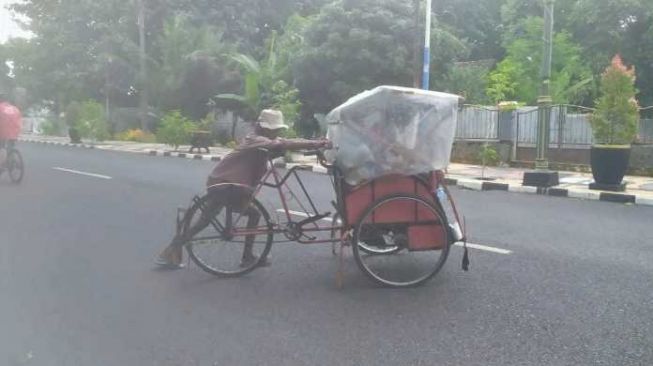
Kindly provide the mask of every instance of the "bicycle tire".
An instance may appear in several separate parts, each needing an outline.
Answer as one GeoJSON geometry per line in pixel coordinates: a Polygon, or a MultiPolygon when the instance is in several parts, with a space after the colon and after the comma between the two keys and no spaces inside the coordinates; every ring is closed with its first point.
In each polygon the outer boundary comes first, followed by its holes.
{"type": "MultiPolygon", "coordinates": [[[[353,242],[357,242],[361,240],[362,229],[363,225],[376,225],[374,224],[369,224],[367,220],[378,208],[395,200],[408,200],[421,205],[428,209],[441,224],[446,229],[443,231],[444,239],[444,245],[437,251],[432,251],[437,258],[423,275],[416,276],[418,278],[403,281],[393,280],[385,277],[373,270],[366,260],[372,258],[382,259],[386,261],[404,254],[403,248],[391,255],[371,255],[365,252],[357,245],[353,245],[353,255],[357,264],[366,276],[378,284],[387,287],[402,288],[419,286],[431,279],[442,269],[448,257],[451,244],[450,232],[446,216],[437,201],[430,202],[416,195],[408,194],[397,194],[384,197],[376,201],[366,209],[361,218],[355,225],[353,235],[353,242]]],[[[406,253],[410,254],[414,257],[428,252],[413,252],[407,251],[406,253]]]]}
{"type": "Polygon", "coordinates": [[[6,165],[7,167],[7,172],[12,183],[18,184],[23,181],[24,175],[24,162],[21,154],[18,150],[14,149],[10,149],[7,155],[7,161],[6,165]]]}
{"type": "MultiPolygon", "coordinates": [[[[197,265],[204,271],[208,273],[216,276],[225,278],[242,276],[256,269],[266,260],[271,248],[274,237],[273,228],[271,223],[269,214],[258,200],[253,199],[249,207],[254,207],[261,215],[259,227],[264,226],[268,228],[265,240],[265,244],[256,262],[244,268],[240,268],[233,270],[225,270],[217,268],[209,263],[199,252],[197,247],[199,243],[193,243],[191,238],[188,239],[185,245],[190,258],[197,265]]],[[[202,206],[206,204],[209,196],[205,195],[194,203],[185,215],[182,225],[182,233],[188,230],[193,218],[198,212],[202,206]]],[[[230,212],[228,208],[231,205],[226,205],[212,218],[215,219],[222,211],[230,212]]]]}

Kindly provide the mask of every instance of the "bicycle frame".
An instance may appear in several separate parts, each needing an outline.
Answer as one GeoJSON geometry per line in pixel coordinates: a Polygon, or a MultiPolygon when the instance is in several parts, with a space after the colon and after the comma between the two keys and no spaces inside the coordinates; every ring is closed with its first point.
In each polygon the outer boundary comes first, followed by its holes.
{"type": "MultiPolygon", "coordinates": [[[[318,222],[328,217],[331,213],[320,213],[315,205],[297,171],[301,170],[301,166],[292,167],[283,177],[274,165],[272,160],[269,158],[268,163],[269,168],[259,184],[253,189],[250,200],[247,205],[248,207],[258,195],[264,187],[272,188],[277,190],[286,220],[290,224],[298,224],[297,231],[293,233],[289,227],[282,227],[275,222],[272,227],[265,227],[261,226],[244,229],[233,228],[244,216],[241,212],[235,220],[228,220],[225,228],[218,228],[228,233],[222,236],[237,237],[245,237],[255,235],[266,235],[270,233],[277,234],[284,234],[290,241],[302,244],[322,244],[339,242],[342,238],[326,239],[320,239],[309,237],[307,233],[329,232],[332,231],[340,232],[344,227],[335,225],[323,226],[319,225],[318,222]],[[293,214],[289,208],[288,202],[284,193],[284,187],[298,203],[303,210],[302,215],[306,215],[305,219],[297,222],[292,219],[293,214]],[[293,176],[301,189],[314,214],[309,213],[292,189],[288,186],[287,182],[293,176]],[[304,226],[312,225],[314,227],[304,228],[304,226]],[[271,178],[273,182],[269,182],[271,178]]],[[[197,240],[207,240],[215,237],[197,238],[197,240]]],[[[231,218],[230,213],[226,217],[231,218]]],[[[275,241],[278,243],[287,241],[275,241]]]]}

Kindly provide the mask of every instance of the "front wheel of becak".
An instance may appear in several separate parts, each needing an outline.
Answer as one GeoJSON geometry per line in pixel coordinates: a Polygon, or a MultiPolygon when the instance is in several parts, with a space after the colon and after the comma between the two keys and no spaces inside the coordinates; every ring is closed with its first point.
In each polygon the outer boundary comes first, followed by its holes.
{"type": "Polygon", "coordinates": [[[243,216],[235,205],[229,204],[216,208],[211,208],[209,194],[195,201],[186,214],[182,223],[182,231],[187,233],[194,224],[203,219],[209,219],[209,224],[186,241],[186,248],[192,261],[206,272],[221,277],[234,277],[243,275],[252,271],[264,263],[270,251],[274,236],[268,213],[258,200],[252,200],[247,211],[259,213],[260,219],[256,226],[248,228],[248,216],[243,216]],[[237,234],[249,229],[252,234],[248,236],[253,240],[251,253],[254,256],[245,260],[244,256],[246,235],[237,234]]]}
{"type": "Polygon", "coordinates": [[[384,286],[401,288],[421,285],[437,274],[443,266],[449,254],[450,244],[449,232],[446,217],[439,206],[416,195],[402,194],[382,198],[373,203],[364,213],[354,228],[353,243],[365,243],[367,247],[378,248],[395,248],[391,253],[377,253],[381,250],[367,251],[360,245],[353,245],[353,254],[357,264],[364,273],[375,282],[384,286]]]}

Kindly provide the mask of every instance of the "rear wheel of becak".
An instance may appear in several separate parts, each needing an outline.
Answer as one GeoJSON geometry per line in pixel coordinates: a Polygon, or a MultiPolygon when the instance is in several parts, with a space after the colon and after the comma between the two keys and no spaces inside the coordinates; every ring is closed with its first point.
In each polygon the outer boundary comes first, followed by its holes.
{"type": "Polygon", "coordinates": [[[353,245],[353,253],[357,264],[366,275],[377,283],[389,287],[411,287],[421,285],[437,274],[443,266],[449,254],[450,244],[449,232],[446,217],[439,206],[416,195],[400,194],[379,199],[368,208],[354,228],[353,243],[364,243],[366,247],[379,248],[395,248],[389,253],[376,253],[364,250],[362,245],[353,245]]]}

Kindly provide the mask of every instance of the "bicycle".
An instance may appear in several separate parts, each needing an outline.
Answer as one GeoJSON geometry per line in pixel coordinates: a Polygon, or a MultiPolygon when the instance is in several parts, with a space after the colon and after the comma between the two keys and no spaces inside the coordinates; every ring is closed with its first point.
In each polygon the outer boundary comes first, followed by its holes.
{"type": "Polygon", "coordinates": [[[13,141],[9,141],[6,145],[6,159],[4,165],[0,166],[0,176],[1,178],[5,171],[7,172],[10,180],[13,184],[19,184],[23,180],[24,176],[25,169],[23,160],[22,155],[15,147],[15,143],[13,141]]]}

